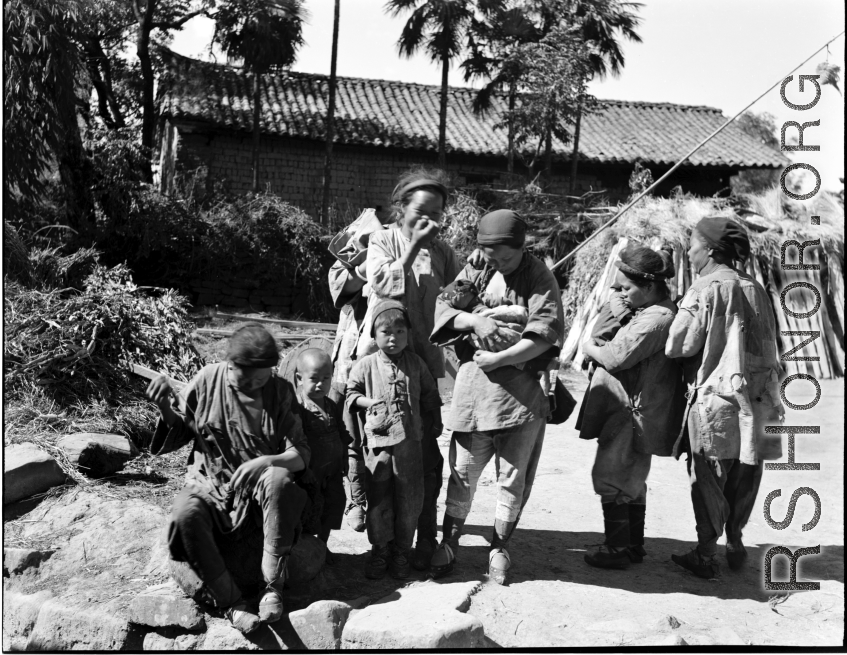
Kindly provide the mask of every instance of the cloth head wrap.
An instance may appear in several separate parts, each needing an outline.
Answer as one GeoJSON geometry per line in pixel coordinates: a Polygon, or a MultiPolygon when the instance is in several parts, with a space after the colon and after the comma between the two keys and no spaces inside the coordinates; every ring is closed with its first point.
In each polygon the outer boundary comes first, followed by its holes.
{"type": "Polygon", "coordinates": [[[491,212],[482,217],[479,224],[477,238],[477,243],[482,246],[508,245],[514,247],[520,247],[524,245],[527,228],[526,223],[515,211],[503,209],[491,212]]]}
{"type": "Polygon", "coordinates": [[[402,184],[398,184],[392,193],[392,202],[400,202],[406,194],[418,189],[426,187],[431,187],[436,189],[442,196],[444,204],[446,205],[449,193],[446,187],[440,182],[434,179],[426,178],[421,178],[402,184]]]}
{"type": "Polygon", "coordinates": [[[700,220],[694,229],[700,234],[708,247],[717,251],[734,260],[745,261],[750,253],[750,243],[748,235],[744,227],[727,217],[711,216],[700,220]]]}
{"type": "Polygon", "coordinates": [[[650,280],[667,279],[676,275],[671,255],[666,252],[665,257],[650,248],[634,243],[629,243],[620,254],[620,260],[614,263],[619,269],[630,277],[650,280]]]}
{"type": "Polygon", "coordinates": [[[276,343],[271,334],[262,325],[248,324],[237,330],[229,339],[226,359],[239,366],[254,368],[270,368],[277,365],[279,359],[279,355],[276,343]]]}
{"type": "Polygon", "coordinates": [[[371,337],[375,337],[376,323],[377,318],[380,314],[393,309],[400,310],[404,315],[407,326],[411,326],[410,318],[406,308],[401,302],[396,300],[387,299],[379,302],[375,305],[373,312],[371,328],[371,337]]]}

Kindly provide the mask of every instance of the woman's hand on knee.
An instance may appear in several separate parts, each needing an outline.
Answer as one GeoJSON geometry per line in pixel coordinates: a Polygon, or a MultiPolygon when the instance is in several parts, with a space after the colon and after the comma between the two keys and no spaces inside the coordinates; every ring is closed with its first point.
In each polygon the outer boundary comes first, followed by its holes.
{"type": "Polygon", "coordinates": [[[241,464],[235,472],[231,481],[231,485],[233,489],[244,488],[247,492],[252,491],[262,474],[272,465],[270,456],[261,456],[241,464]]]}

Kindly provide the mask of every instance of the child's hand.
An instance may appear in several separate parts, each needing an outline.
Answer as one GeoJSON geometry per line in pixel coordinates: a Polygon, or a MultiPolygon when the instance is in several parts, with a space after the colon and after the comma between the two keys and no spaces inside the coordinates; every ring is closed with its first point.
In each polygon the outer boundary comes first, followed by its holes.
{"type": "Polygon", "coordinates": [[[467,262],[476,270],[480,270],[484,267],[485,261],[482,250],[477,247],[471,254],[468,258],[467,262]]]}
{"type": "Polygon", "coordinates": [[[357,408],[366,410],[371,408],[379,402],[381,401],[363,396],[359,396],[355,401],[357,408]]]}
{"type": "Polygon", "coordinates": [[[632,311],[630,304],[624,294],[619,292],[616,292],[611,295],[609,302],[610,309],[613,315],[619,322],[627,317],[632,311]]]}
{"type": "Polygon", "coordinates": [[[234,490],[242,487],[248,492],[252,491],[264,471],[271,466],[270,456],[261,456],[241,464],[235,472],[230,483],[234,490]]]}
{"type": "Polygon", "coordinates": [[[146,394],[147,398],[156,404],[160,410],[165,411],[171,407],[171,398],[173,392],[167,377],[163,373],[150,382],[146,390],[146,394]]]}

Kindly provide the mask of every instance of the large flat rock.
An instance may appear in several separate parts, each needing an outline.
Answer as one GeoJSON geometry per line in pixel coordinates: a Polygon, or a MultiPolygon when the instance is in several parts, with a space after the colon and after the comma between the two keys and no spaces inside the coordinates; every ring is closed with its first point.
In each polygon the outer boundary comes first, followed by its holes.
{"type": "Polygon", "coordinates": [[[340,601],[328,600],[314,602],[303,610],[294,611],[289,614],[289,620],[295,632],[305,647],[310,650],[332,650],[340,648],[343,630],[350,613],[353,608],[349,605],[340,601]]]}
{"type": "Polygon", "coordinates": [[[129,610],[131,622],[152,627],[180,627],[190,630],[202,630],[205,626],[203,615],[196,603],[185,595],[181,589],[172,581],[164,584],[157,585],[146,590],[132,599],[129,610]]]}
{"type": "Polygon", "coordinates": [[[479,586],[479,582],[444,584],[428,582],[398,590],[381,600],[357,612],[349,618],[344,628],[342,638],[342,649],[401,649],[424,648],[455,649],[481,647],[484,637],[482,623],[478,618],[464,613],[470,607],[470,597],[479,586]]]}
{"type": "Polygon", "coordinates": [[[66,476],[54,458],[33,444],[25,443],[8,446],[4,450],[3,504],[9,504],[48,490],[65,482],[66,476]]]}

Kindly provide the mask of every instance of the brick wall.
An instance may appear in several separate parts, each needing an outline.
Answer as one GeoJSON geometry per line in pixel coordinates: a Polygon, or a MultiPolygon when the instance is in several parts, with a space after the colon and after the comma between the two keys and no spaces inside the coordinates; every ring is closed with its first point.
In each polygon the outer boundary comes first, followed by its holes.
{"type": "MultiPolygon", "coordinates": [[[[333,150],[332,200],[341,211],[349,210],[355,214],[367,207],[388,206],[390,194],[400,173],[415,165],[437,165],[437,154],[430,152],[374,147],[361,147],[336,144],[333,150]]],[[[176,175],[199,169],[204,184],[209,188],[216,182],[224,182],[232,192],[241,193],[249,191],[252,184],[251,157],[251,135],[247,133],[212,131],[189,125],[176,124],[177,137],[163,143],[173,143],[176,175]]],[[[302,139],[262,136],[260,156],[260,184],[313,216],[318,215],[322,194],[322,179],[325,149],[322,142],[302,139]]],[[[448,169],[459,186],[476,182],[506,183],[505,159],[453,155],[448,157],[448,169]]],[[[602,188],[599,179],[594,175],[579,175],[578,192],[602,188]]],[[[554,176],[552,192],[564,192],[567,187],[567,171],[563,165],[560,173],[554,176]]],[[[162,188],[167,189],[170,183],[163,175],[162,188]]]]}

